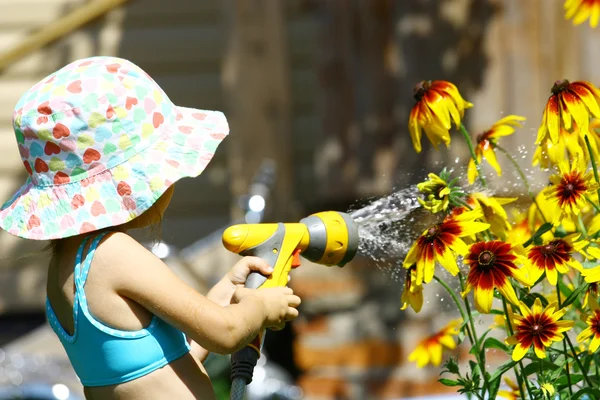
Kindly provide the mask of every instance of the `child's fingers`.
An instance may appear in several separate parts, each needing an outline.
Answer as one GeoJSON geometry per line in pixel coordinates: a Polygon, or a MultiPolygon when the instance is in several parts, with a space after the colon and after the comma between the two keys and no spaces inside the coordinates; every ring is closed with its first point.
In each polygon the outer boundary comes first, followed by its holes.
{"type": "Polygon", "coordinates": [[[301,298],[295,295],[288,295],[287,299],[288,303],[289,306],[292,307],[296,308],[297,307],[301,304],[301,298]]]}
{"type": "Polygon", "coordinates": [[[273,272],[273,268],[264,260],[258,257],[246,256],[238,263],[241,270],[243,270],[239,272],[245,272],[247,276],[247,274],[251,272],[259,272],[263,274],[268,276],[273,272]]]}
{"type": "Polygon", "coordinates": [[[253,289],[241,288],[237,288],[239,289],[236,289],[232,297],[232,302],[234,303],[238,303],[246,296],[254,294],[253,289]]]}
{"type": "Polygon", "coordinates": [[[286,317],[286,321],[290,321],[296,319],[299,315],[299,313],[297,309],[292,307],[289,307],[288,310],[286,317]]]}

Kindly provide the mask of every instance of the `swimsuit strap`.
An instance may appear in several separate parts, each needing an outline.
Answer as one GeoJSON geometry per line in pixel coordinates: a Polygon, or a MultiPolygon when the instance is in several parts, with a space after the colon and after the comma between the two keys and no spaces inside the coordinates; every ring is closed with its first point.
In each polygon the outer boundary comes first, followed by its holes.
{"type": "Polygon", "coordinates": [[[75,275],[76,289],[82,291],[87,279],[92,261],[96,250],[100,242],[109,232],[103,232],[96,237],[93,241],[84,259],[83,257],[83,253],[86,242],[87,244],[87,239],[83,241],[78,251],[76,261],[75,271],[75,275]]]}

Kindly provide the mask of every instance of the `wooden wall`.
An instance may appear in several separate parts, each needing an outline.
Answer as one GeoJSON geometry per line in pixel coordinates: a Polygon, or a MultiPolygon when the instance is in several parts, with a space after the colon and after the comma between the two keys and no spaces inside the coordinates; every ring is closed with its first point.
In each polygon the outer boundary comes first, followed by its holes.
{"type": "MultiPolygon", "coordinates": [[[[424,151],[418,156],[414,151],[407,129],[409,112],[414,103],[413,88],[419,81],[440,79],[455,82],[465,98],[476,105],[466,113],[466,124],[474,137],[504,115],[517,114],[528,117],[524,128],[502,142],[511,152],[524,145],[529,152],[520,161],[524,167],[530,167],[536,133],[553,83],[558,79],[588,80],[600,86],[600,71],[597,67],[600,44],[600,30],[591,28],[586,24],[575,26],[564,20],[563,0],[458,0],[436,1],[351,0],[343,2],[313,2],[319,16],[320,52],[317,62],[320,80],[318,99],[326,101],[322,117],[326,128],[316,155],[319,196],[335,203],[381,194],[423,179],[429,171],[439,171],[445,165],[456,167],[466,166],[467,149],[457,131],[453,133],[451,148],[433,152],[425,137],[424,151]],[[456,157],[463,157],[458,164],[456,157]]],[[[516,179],[507,161],[499,157],[499,161],[506,171],[502,179],[492,179],[493,184],[506,186],[506,178],[516,179]]],[[[509,190],[514,194],[520,190],[519,182],[509,190]]],[[[535,179],[543,179],[530,168],[535,179]]]]}
{"type": "MultiPolygon", "coordinates": [[[[10,121],[13,108],[21,94],[43,77],[73,60],[94,55],[113,55],[129,59],[143,68],[159,83],[176,104],[184,106],[229,111],[223,93],[222,66],[227,44],[227,34],[224,19],[224,4],[219,0],[137,0],[58,42],[18,62],[0,75],[0,199],[5,199],[24,182],[25,176],[16,147],[10,121]]],[[[313,99],[317,84],[313,53],[316,49],[315,20],[303,11],[298,2],[286,2],[284,26],[287,41],[286,48],[289,61],[290,125],[293,149],[294,177],[299,184],[291,187],[298,204],[312,197],[312,151],[319,127],[313,99]]],[[[197,180],[185,179],[179,183],[163,229],[165,240],[179,247],[185,247],[228,222],[232,203],[237,200],[230,195],[227,140],[204,173],[197,180]]],[[[41,247],[0,232],[0,311],[41,307],[45,290],[44,255],[21,260],[17,257],[41,247]]],[[[86,2],[82,0],[0,0],[0,51],[7,49],[19,42],[28,32],[51,22],[67,11],[86,2]]],[[[229,140],[241,135],[254,135],[250,130],[231,132],[229,140]]]]}

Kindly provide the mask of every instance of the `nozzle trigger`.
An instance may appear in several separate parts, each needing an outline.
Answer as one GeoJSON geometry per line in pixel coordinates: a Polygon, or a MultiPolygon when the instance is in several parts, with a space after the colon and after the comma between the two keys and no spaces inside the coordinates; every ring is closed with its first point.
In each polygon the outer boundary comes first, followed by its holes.
{"type": "Polygon", "coordinates": [[[300,254],[301,250],[296,248],[292,254],[292,262],[291,267],[294,268],[301,266],[300,254]]]}

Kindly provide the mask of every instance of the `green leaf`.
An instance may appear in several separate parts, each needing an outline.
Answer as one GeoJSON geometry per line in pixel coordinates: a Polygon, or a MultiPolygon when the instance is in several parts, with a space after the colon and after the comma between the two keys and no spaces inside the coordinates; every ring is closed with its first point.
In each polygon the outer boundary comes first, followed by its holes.
{"type": "Polygon", "coordinates": [[[480,336],[478,346],[479,348],[481,345],[481,344],[486,337],[492,330],[491,328],[489,329],[488,329],[480,336]]]}
{"type": "Polygon", "coordinates": [[[474,376],[479,374],[479,364],[472,360],[469,360],[469,364],[473,375],[474,376]]]}
{"type": "Polygon", "coordinates": [[[549,303],[547,299],[541,294],[536,292],[531,292],[530,295],[535,298],[539,298],[544,308],[548,306],[549,303]]]}
{"type": "Polygon", "coordinates": [[[510,353],[510,350],[508,346],[496,338],[491,337],[486,339],[483,345],[483,349],[490,348],[492,348],[500,350],[505,352],[506,353],[510,353]]]}
{"type": "Polygon", "coordinates": [[[546,359],[533,359],[531,363],[525,366],[522,373],[526,376],[539,373],[540,370],[545,371],[553,371],[561,367],[546,359]]]}
{"type": "Polygon", "coordinates": [[[500,366],[494,373],[489,380],[490,389],[489,392],[489,398],[494,400],[497,396],[497,393],[499,389],[502,375],[508,371],[515,366],[518,362],[512,360],[500,366]]]}
{"type": "Polygon", "coordinates": [[[586,387],[586,388],[579,389],[573,396],[570,400],[576,400],[580,398],[585,395],[587,395],[590,397],[585,397],[583,398],[590,399],[596,399],[600,398],[600,392],[598,389],[594,389],[586,387]]]}
{"type": "MultiPolygon", "coordinates": [[[[584,376],[580,374],[570,374],[571,384],[576,384],[580,382],[584,379],[584,376]]],[[[561,375],[555,382],[554,380],[554,385],[558,386],[559,385],[568,385],[568,379],[566,375],[561,375]]]]}
{"type": "Polygon", "coordinates": [[[444,378],[441,378],[437,380],[439,382],[446,386],[455,387],[453,386],[458,386],[460,385],[458,381],[444,378]]]}
{"type": "Polygon", "coordinates": [[[489,386],[489,397],[490,399],[493,398],[495,399],[499,390],[501,379],[496,379],[492,381],[490,381],[489,386]]]}
{"type": "Polygon", "coordinates": [[[490,381],[501,378],[503,374],[512,368],[517,364],[517,362],[512,360],[503,364],[499,367],[496,370],[492,376],[491,375],[490,381]]]}
{"type": "Polygon", "coordinates": [[[562,367],[567,363],[567,359],[563,358],[560,363],[557,363],[557,368],[550,374],[549,379],[550,381],[554,381],[564,374],[564,371],[562,367]]]}
{"type": "Polygon", "coordinates": [[[466,335],[464,330],[461,330],[458,335],[458,344],[460,345],[464,340],[466,335]]]}
{"type": "Polygon", "coordinates": [[[566,307],[573,303],[581,293],[587,289],[589,285],[588,283],[585,283],[581,285],[571,293],[567,299],[562,303],[562,308],[566,307]]]}
{"type": "Polygon", "coordinates": [[[528,246],[537,239],[539,238],[545,233],[549,231],[553,228],[553,224],[549,222],[547,222],[540,226],[537,231],[533,234],[531,238],[524,243],[523,246],[526,247],[528,246]]]}

